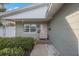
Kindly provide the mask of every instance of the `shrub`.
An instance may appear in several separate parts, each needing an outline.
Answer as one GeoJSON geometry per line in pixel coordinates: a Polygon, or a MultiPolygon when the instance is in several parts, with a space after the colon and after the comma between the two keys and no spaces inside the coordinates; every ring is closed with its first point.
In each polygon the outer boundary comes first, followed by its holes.
{"type": "Polygon", "coordinates": [[[20,37],[16,37],[15,42],[16,46],[18,47],[22,47],[24,49],[32,49],[32,48],[34,44],[34,39],[32,38],[26,38],[26,40],[24,36],[24,38],[20,37]]]}
{"type": "Polygon", "coordinates": [[[22,47],[24,49],[31,49],[34,44],[34,39],[32,38],[19,37],[15,37],[17,38],[0,38],[0,49],[6,48],[10,47],[8,48],[18,47],[22,47]]]}
{"type": "Polygon", "coordinates": [[[16,46],[13,46],[13,42],[15,42],[9,38],[0,38],[0,49],[7,48],[12,48],[16,46]]]}
{"type": "Polygon", "coordinates": [[[5,48],[1,50],[0,51],[0,56],[22,56],[24,53],[23,49],[21,47],[17,48],[16,47],[14,48],[5,48]]]}
{"type": "Polygon", "coordinates": [[[5,12],[7,10],[4,8],[0,8],[0,12],[5,12]]]}
{"type": "Polygon", "coordinates": [[[0,38],[0,50],[1,50],[5,48],[11,48],[9,49],[16,47],[17,48],[21,47],[24,51],[25,52],[30,53],[34,45],[34,39],[29,37],[28,38],[24,37],[17,37],[13,38],[0,38]]]}

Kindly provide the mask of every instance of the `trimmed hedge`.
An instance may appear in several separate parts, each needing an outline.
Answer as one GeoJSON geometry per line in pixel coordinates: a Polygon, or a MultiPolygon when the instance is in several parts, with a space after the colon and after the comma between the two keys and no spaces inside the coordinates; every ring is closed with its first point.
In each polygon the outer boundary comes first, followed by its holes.
{"type": "Polygon", "coordinates": [[[0,51],[0,56],[20,56],[24,55],[24,52],[22,48],[21,47],[17,48],[16,47],[14,48],[5,48],[1,50],[0,51]]]}
{"type": "Polygon", "coordinates": [[[29,37],[28,38],[24,37],[16,37],[14,38],[0,38],[0,50],[4,49],[5,48],[10,48],[11,49],[15,47],[17,48],[21,47],[24,51],[25,52],[27,52],[24,54],[28,54],[28,56],[31,51],[34,45],[34,39],[29,37]]]}

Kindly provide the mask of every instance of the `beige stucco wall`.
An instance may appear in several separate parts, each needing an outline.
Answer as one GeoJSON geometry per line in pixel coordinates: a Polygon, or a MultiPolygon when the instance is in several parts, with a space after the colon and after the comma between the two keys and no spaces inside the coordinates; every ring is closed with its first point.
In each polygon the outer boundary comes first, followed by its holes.
{"type": "MultiPolygon", "coordinates": [[[[47,38],[47,24],[45,23],[39,23],[40,25],[40,33],[38,35],[37,31],[33,33],[30,33],[24,32],[24,24],[33,24],[31,23],[27,23],[19,22],[21,23],[17,22],[16,23],[16,36],[19,37],[17,36],[28,37],[34,37],[35,39],[42,38],[47,38]]],[[[37,23],[32,23],[35,24],[39,24],[37,23]]]]}
{"type": "Polygon", "coordinates": [[[37,36],[37,33],[28,33],[24,32],[24,24],[22,23],[16,23],[16,36],[19,37],[17,36],[28,37],[34,37],[36,40],[37,36]]]}
{"type": "Polygon", "coordinates": [[[76,18],[73,18],[69,16],[72,15],[72,14],[77,12],[78,10],[79,12],[79,4],[64,4],[60,10],[56,13],[54,17],[49,24],[49,25],[51,29],[50,31],[49,29],[49,38],[52,43],[60,53],[62,55],[68,56],[72,55],[70,56],[78,55],[78,44],[79,36],[79,14],[77,14],[78,16],[76,16],[76,17],[74,16],[76,15],[72,16],[76,18]]]}

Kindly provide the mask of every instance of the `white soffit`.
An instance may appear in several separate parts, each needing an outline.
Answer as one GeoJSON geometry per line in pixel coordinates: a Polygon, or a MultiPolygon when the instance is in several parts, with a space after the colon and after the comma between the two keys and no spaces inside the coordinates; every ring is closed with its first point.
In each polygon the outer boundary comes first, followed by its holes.
{"type": "MultiPolygon", "coordinates": [[[[46,18],[46,21],[52,17],[60,8],[63,4],[61,3],[49,3],[51,4],[47,4],[43,5],[40,7],[28,10],[29,11],[25,10],[22,12],[21,12],[11,15],[7,16],[6,14],[6,17],[2,17],[2,19],[13,19],[11,20],[16,19],[25,19],[27,22],[27,19],[31,19],[33,22],[33,19],[37,19],[37,22],[39,18],[40,19],[44,19],[44,22],[46,18]]],[[[40,5],[41,5],[41,4],[40,3],[40,5]]],[[[33,7],[34,7],[34,6],[33,5],[33,7]]],[[[27,8],[26,7],[26,9],[27,9],[27,8]]],[[[18,11],[17,10],[17,12],[18,12],[18,11]]],[[[40,21],[41,21],[42,20],[40,20],[40,21]]]]}
{"type": "Polygon", "coordinates": [[[36,19],[41,18],[45,18],[46,17],[46,13],[48,8],[48,5],[46,3],[43,7],[43,5],[40,7],[32,9],[27,11],[28,10],[25,10],[22,12],[17,13],[16,11],[16,13],[12,15],[8,15],[7,17],[7,15],[1,19],[27,19],[38,18],[36,19]]]}

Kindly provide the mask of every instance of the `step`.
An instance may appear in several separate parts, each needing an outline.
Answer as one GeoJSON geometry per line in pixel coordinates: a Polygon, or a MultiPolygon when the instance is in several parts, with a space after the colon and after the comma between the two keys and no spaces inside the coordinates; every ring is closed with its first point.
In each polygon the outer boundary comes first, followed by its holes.
{"type": "Polygon", "coordinates": [[[47,44],[48,42],[48,40],[36,40],[36,43],[39,44],[47,44]]]}

